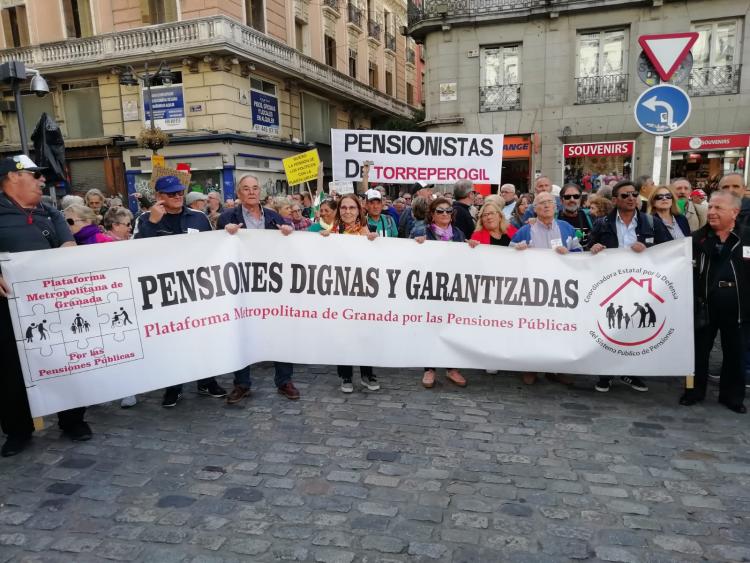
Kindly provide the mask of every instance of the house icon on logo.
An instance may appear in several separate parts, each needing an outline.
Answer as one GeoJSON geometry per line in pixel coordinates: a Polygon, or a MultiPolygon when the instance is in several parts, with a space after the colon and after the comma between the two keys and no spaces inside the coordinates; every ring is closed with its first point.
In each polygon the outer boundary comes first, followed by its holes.
{"type": "Polygon", "coordinates": [[[598,329],[604,338],[616,345],[629,347],[642,345],[656,338],[665,326],[666,318],[661,319],[661,324],[657,326],[657,313],[658,305],[665,302],[664,298],[655,292],[653,288],[653,278],[648,277],[639,279],[631,276],[598,304],[602,313],[597,320],[598,329]],[[601,319],[605,319],[606,331],[602,324],[601,319]]]}

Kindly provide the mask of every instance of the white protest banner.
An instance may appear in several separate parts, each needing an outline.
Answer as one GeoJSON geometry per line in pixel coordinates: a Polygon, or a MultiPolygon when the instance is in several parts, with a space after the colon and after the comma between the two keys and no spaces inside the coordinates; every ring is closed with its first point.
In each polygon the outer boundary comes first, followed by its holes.
{"type": "Polygon", "coordinates": [[[563,256],[545,249],[516,250],[486,245],[472,249],[464,244],[356,237],[297,232],[285,237],[277,231],[240,231],[236,236],[215,232],[12,254],[1,268],[12,288],[11,312],[33,415],[38,416],[228,372],[265,359],[311,364],[417,367],[426,366],[619,375],[689,375],[693,370],[692,269],[690,239],[674,241],[637,254],[626,249],[563,256]]]}
{"type": "Polygon", "coordinates": [[[503,134],[476,134],[454,133],[444,134],[395,131],[342,130],[332,129],[333,176],[335,180],[360,180],[362,163],[372,161],[369,178],[371,182],[400,183],[431,183],[446,184],[467,179],[473,183],[501,184],[503,134]]]}
{"type": "Polygon", "coordinates": [[[329,184],[329,193],[333,191],[341,195],[354,192],[354,185],[352,181],[330,181],[329,184]]]}

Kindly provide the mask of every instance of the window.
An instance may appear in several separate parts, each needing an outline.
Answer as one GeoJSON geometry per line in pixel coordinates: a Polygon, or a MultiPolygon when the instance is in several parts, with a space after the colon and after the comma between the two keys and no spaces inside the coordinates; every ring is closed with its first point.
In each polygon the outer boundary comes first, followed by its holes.
{"type": "Polygon", "coordinates": [[[178,21],[177,4],[177,0],[140,0],[141,8],[142,22],[146,24],[157,24],[178,21]]]}
{"type": "Polygon", "coordinates": [[[94,81],[72,84],[62,84],[63,101],[67,138],[90,138],[103,136],[101,105],[98,83],[94,81]]]}
{"type": "Polygon", "coordinates": [[[578,73],[577,82],[577,103],[594,103],[623,101],[627,100],[627,31],[623,29],[580,33],[578,37],[577,52],[578,73]]]}
{"type": "MultiPolygon", "coordinates": [[[[41,98],[33,94],[24,94],[22,97],[23,112],[24,114],[27,137],[29,140],[40,118],[42,113],[46,113],[51,118],[56,119],[53,99],[54,93],[50,92],[51,93],[41,98]]],[[[16,122],[14,118],[10,123],[16,122]]]]}
{"type": "Polygon", "coordinates": [[[521,49],[520,45],[482,47],[480,53],[480,111],[496,111],[520,109],[521,59],[521,49]]]}
{"type": "Polygon", "coordinates": [[[20,5],[13,7],[2,9],[2,22],[5,39],[5,46],[9,48],[25,46],[30,44],[29,35],[29,30],[25,6],[20,5]]]}
{"type": "Polygon", "coordinates": [[[67,37],[74,38],[89,37],[93,35],[93,26],[91,14],[90,0],[62,0],[62,4],[67,37]]]}
{"type": "Polygon", "coordinates": [[[689,88],[691,95],[711,95],[735,93],[739,92],[740,64],[740,53],[741,21],[736,19],[697,23],[692,26],[692,30],[699,33],[699,37],[691,50],[693,57],[693,68],[690,75],[689,88]]]}
{"type": "Polygon", "coordinates": [[[348,72],[349,76],[356,79],[357,77],[357,51],[353,49],[349,49],[348,66],[348,72]]]}
{"type": "Polygon", "coordinates": [[[309,54],[308,27],[306,23],[299,20],[295,19],[295,40],[296,44],[295,46],[297,50],[305,54],[309,54]]]}
{"type": "Polygon", "coordinates": [[[368,80],[368,84],[374,88],[378,88],[378,67],[376,63],[369,61],[368,80]]]}
{"type": "Polygon", "coordinates": [[[326,100],[310,94],[303,92],[302,97],[303,136],[305,142],[317,142],[326,144],[330,144],[331,116],[331,108],[326,100]]]}
{"type": "Polygon", "coordinates": [[[334,68],[336,68],[336,43],[335,39],[325,34],[324,38],[325,64],[334,68]]]}
{"type": "Polygon", "coordinates": [[[277,96],[277,88],[275,83],[271,82],[255,77],[250,77],[250,84],[252,89],[272,95],[277,96]]]}
{"type": "Polygon", "coordinates": [[[265,32],[265,17],[264,0],[245,0],[245,6],[246,24],[251,27],[261,32],[265,32]]]}
{"type": "Polygon", "coordinates": [[[386,94],[391,95],[393,95],[393,74],[389,71],[386,70],[385,75],[385,88],[386,94]]]}
{"type": "Polygon", "coordinates": [[[412,84],[407,82],[406,87],[406,98],[407,104],[412,105],[414,105],[414,88],[412,84]]]}

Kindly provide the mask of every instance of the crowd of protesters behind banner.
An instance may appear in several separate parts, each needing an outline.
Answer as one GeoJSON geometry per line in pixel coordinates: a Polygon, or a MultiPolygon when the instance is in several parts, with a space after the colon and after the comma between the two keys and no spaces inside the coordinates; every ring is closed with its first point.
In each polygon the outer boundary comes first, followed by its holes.
{"type": "MultiPolygon", "coordinates": [[[[309,191],[276,196],[266,194],[255,174],[239,176],[234,198],[222,199],[220,191],[186,193],[176,176],[164,176],[155,182],[153,195],[134,194],[139,209],[133,215],[119,197],[108,197],[97,188],[53,202],[42,194],[44,175],[27,156],[0,159],[0,252],[12,252],[221,230],[233,235],[241,229],[279,230],[285,237],[301,230],[327,236],[335,234],[412,239],[411,245],[432,241],[455,242],[473,248],[479,245],[503,246],[522,251],[528,248],[548,249],[561,254],[587,252],[595,254],[610,248],[628,248],[637,254],[668,241],[692,237],[695,316],[695,385],[687,386],[678,403],[687,407],[705,400],[709,379],[718,380],[718,401],[733,412],[745,414],[744,397],[750,378],[750,199],[742,173],[726,173],[711,194],[692,187],[688,178],[673,179],[669,185],[655,185],[649,177],[613,182],[594,191],[572,183],[556,187],[547,176],[536,177],[531,193],[519,193],[513,184],[502,184],[493,195],[480,195],[470,182],[460,181],[448,189],[417,185],[391,198],[383,187],[369,184],[369,165],[363,164],[363,176],[357,193],[328,193],[320,198],[309,191]],[[722,366],[719,374],[708,375],[709,356],[718,332],[721,332],[722,366]]],[[[7,301],[11,289],[0,275],[0,318],[3,356],[10,364],[0,377],[0,422],[7,437],[1,456],[17,455],[30,444],[33,427],[7,301]]],[[[234,373],[233,389],[228,392],[212,376],[197,382],[197,393],[223,399],[233,406],[251,397],[250,365],[234,373]]],[[[59,428],[74,441],[85,441],[93,436],[82,408],[58,413],[59,428]]],[[[301,397],[292,380],[293,365],[275,361],[275,383],[279,393],[292,401],[301,397]]],[[[600,377],[594,386],[597,392],[609,392],[615,379],[640,393],[649,390],[643,379],[625,373],[620,378],[600,377]]],[[[373,367],[360,366],[359,384],[369,392],[381,389],[373,367]]],[[[354,366],[337,366],[342,393],[354,392],[354,366]]],[[[161,406],[174,408],[182,397],[182,384],[165,389],[161,406]]],[[[468,382],[457,366],[446,368],[446,381],[463,388],[468,382]]],[[[436,386],[436,367],[426,367],[421,382],[426,389],[436,386]]],[[[571,385],[574,380],[569,374],[541,374],[556,384],[571,385]]],[[[527,372],[520,375],[524,384],[534,384],[540,374],[527,372]]],[[[139,401],[133,396],[121,400],[122,408],[133,408],[139,401]]],[[[321,163],[317,186],[322,186],[323,167],[321,163]]]]}

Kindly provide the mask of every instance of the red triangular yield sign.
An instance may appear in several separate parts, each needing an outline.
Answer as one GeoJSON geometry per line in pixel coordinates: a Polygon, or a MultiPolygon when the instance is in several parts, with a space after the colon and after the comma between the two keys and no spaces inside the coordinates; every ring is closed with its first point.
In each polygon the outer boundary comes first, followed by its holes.
{"type": "Polygon", "coordinates": [[[655,68],[660,77],[664,81],[668,81],[677,69],[699,37],[698,32],[649,35],[640,36],[638,42],[655,68]]]}

